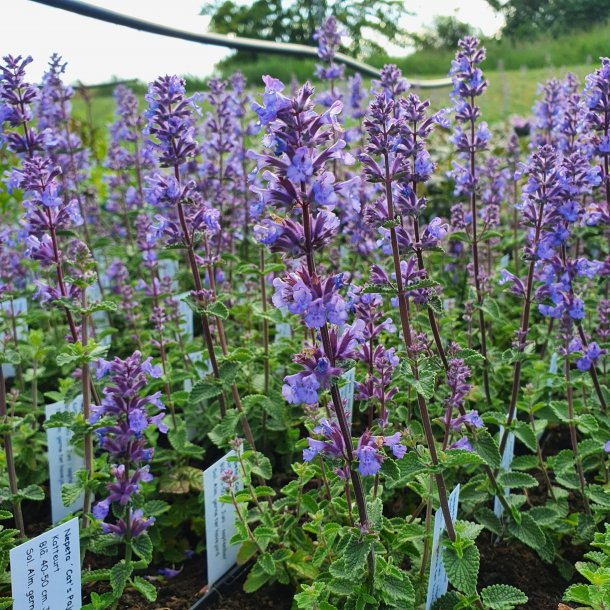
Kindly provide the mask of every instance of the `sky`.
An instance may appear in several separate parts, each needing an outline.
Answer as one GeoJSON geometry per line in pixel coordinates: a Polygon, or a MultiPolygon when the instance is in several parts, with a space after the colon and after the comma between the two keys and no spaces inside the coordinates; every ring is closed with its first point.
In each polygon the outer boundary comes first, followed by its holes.
{"type": "MultiPolygon", "coordinates": [[[[204,77],[211,74],[216,63],[230,52],[221,48],[168,38],[98,21],[39,4],[30,0],[3,0],[2,15],[0,22],[0,55],[13,54],[32,55],[35,61],[28,69],[28,78],[38,80],[44,71],[49,57],[53,52],[59,52],[68,63],[65,80],[72,82],[79,80],[86,84],[103,83],[114,77],[121,79],[137,78],[144,81],[150,81],[160,74],[174,73],[204,77]]],[[[88,0],[92,4],[169,26],[201,33],[206,31],[209,18],[198,15],[203,0],[88,0]]],[[[430,22],[435,15],[452,15],[479,28],[486,35],[494,34],[502,23],[484,0],[407,0],[408,8],[416,15],[406,18],[405,24],[410,31],[417,31],[430,22]]],[[[408,50],[391,48],[392,54],[403,54],[408,50]]]]}

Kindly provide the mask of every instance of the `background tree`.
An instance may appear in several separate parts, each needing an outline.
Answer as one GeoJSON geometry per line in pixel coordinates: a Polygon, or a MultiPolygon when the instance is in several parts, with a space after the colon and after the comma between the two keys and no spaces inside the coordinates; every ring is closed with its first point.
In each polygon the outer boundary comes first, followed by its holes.
{"type": "Polygon", "coordinates": [[[475,35],[480,36],[479,31],[471,25],[461,21],[453,16],[435,16],[431,26],[425,28],[422,33],[411,34],[410,37],[418,50],[428,49],[447,50],[453,51],[457,46],[459,40],[467,35],[475,35]]]}
{"type": "Polygon", "coordinates": [[[581,30],[587,30],[610,19],[610,0],[486,0],[492,7],[503,14],[506,23],[502,30],[502,35],[515,39],[521,39],[535,37],[542,35],[554,35],[581,30]]]}
{"type": "Polygon", "coordinates": [[[333,14],[343,26],[346,36],[346,51],[361,58],[382,49],[387,42],[402,43],[406,41],[406,35],[400,24],[401,18],[408,14],[404,0],[256,0],[252,2],[244,2],[237,0],[215,0],[204,3],[200,14],[211,16],[210,28],[213,32],[277,41],[314,45],[313,34],[325,18],[333,14]]]}

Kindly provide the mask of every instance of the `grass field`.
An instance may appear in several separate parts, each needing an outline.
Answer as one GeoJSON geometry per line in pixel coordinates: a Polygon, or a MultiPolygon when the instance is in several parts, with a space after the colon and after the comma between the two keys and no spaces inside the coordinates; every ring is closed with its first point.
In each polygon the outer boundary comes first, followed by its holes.
{"type": "MultiPolygon", "coordinates": [[[[528,115],[535,100],[539,83],[543,82],[552,77],[561,78],[569,71],[575,73],[584,85],[584,76],[594,70],[594,65],[581,65],[558,68],[547,68],[495,71],[485,71],[490,84],[489,89],[480,100],[484,119],[493,124],[507,119],[512,115],[528,115]]],[[[94,95],[92,102],[93,127],[102,133],[106,125],[113,120],[114,101],[110,92],[106,91],[101,94],[94,95]]],[[[420,97],[429,97],[434,107],[438,108],[450,105],[449,94],[449,87],[443,89],[419,91],[420,97]]],[[[74,115],[80,121],[86,121],[86,108],[82,99],[77,95],[74,101],[74,115]]],[[[437,78],[446,76],[442,74],[432,74],[424,78],[437,78]]],[[[370,87],[370,79],[365,82],[370,87]]]]}

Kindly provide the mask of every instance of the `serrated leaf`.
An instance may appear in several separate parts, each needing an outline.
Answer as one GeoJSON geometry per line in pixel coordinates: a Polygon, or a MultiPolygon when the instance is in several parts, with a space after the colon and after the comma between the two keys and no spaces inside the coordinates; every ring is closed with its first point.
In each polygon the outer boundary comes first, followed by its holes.
{"type": "Polygon", "coordinates": [[[520,524],[512,520],[509,521],[508,526],[509,533],[522,542],[535,550],[543,547],[546,543],[546,539],[543,532],[530,515],[526,513],[521,513],[521,522],[520,524]]]}
{"type": "Polygon", "coordinates": [[[225,320],[228,318],[229,312],[228,308],[220,301],[216,301],[208,307],[208,313],[218,318],[225,320]]]}
{"type": "Polygon", "coordinates": [[[449,582],[457,589],[462,592],[468,594],[474,594],[476,591],[480,560],[479,552],[475,544],[471,544],[462,548],[461,556],[453,546],[449,545],[444,547],[442,551],[442,561],[446,571],[449,582]]]}
{"type": "Polygon", "coordinates": [[[252,540],[245,540],[242,544],[238,551],[237,556],[237,563],[241,565],[245,563],[255,555],[258,550],[257,544],[252,540]]]}
{"type": "Polygon", "coordinates": [[[501,457],[498,446],[493,438],[487,430],[478,430],[476,439],[472,439],[471,443],[474,450],[487,464],[491,468],[495,470],[500,468],[501,462],[501,457]]]}
{"type": "Polygon", "coordinates": [[[261,587],[268,582],[271,577],[256,563],[250,571],[243,586],[243,590],[247,593],[253,593],[261,587]]]}
{"type": "Polygon", "coordinates": [[[276,566],[271,554],[266,552],[262,554],[258,557],[257,562],[260,566],[264,572],[270,576],[273,576],[276,572],[276,566]]]}
{"type": "Polygon", "coordinates": [[[61,492],[61,497],[64,507],[68,507],[72,505],[80,496],[83,491],[83,489],[81,485],[73,483],[66,483],[62,485],[61,492]]]}
{"type": "Polygon", "coordinates": [[[112,567],[110,573],[110,582],[115,598],[120,598],[131,575],[132,571],[132,565],[127,565],[125,560],[121,560],[112,567]]]}
{"type": "Polygon", "coordinates": [[[131,581],[134,587],[146,600],[150,602],[154,602],[157,598],[157,591],[155,586],[150,582],[141,577],[137,576],[131,581]]]}
{"type": "Polygon", "coordinates": [[[516,421],[511,429],[517,438],[526,445],[526,446],[530,451],[535,452],[537,447],[537,441],[536,436],[531,428],[528,424],[524,422],[516,421]]]}
{"type": "Polygon", "coordinates": [[[433,603],[432,610],[454,610],[460,601],[459,595],[456,592],[452,591],[443,595],[433,603]]]}
{"type": "Polygon", "coordinates": [[[160,500],[151,500],[144,503],[143,510],[146,515],[150,517],[156,517],[161,515],[169,511],[171,507],[170,503],[160,500]]]}
{"type": "Polygon", "coordinates": [[[591,604],[588,585],[584,584],[573,584],[565,591],[563,599],[566,601],[570,601],[584,604],[589,605],[591,604]]]}
{"type": "Polygon", "coordinates": [[[466,365],[471,366],[475,366],[479,364],[484,362],[485,359],[481,353],[475,350],[464,348],[457,353],[456,357],[463,360],[466,365]]]}
{"type": "Polygon", "coordinates": [[[150,563],[152,559],[153,545],[148,533],[144,533],[131,539],[131,546],[134,552],[142,559],[148,563],[150,563]]]}
{"type": "Polygon", "coordinates": [[[37,485],[28,485],[26,488],[19,490],[18,495],[25,499],[33,501],[40,501],[44,500],[45,496],[43,489],[37,485]]]}
{"type": "Polygon", "coordinates": [[[475,513],[475,517],[479,523],[480,523],[493,533],[499,536],[502,534],[502,525],[500,521],[493,511],[486,507],[482,507],[475,513]]]}
{"type": "Polygon", "coordinates": [[[207,379],[199,380],[194,384],[188,397],[188,402],[192,404],[196,404],[204,400],[207,400],[216,397],[222,393],[221,387],[208,378],[207,379]]]}
{"type": "Polygon", "coordinates": [[[484,604],[492,610],[512,610],[515,606],[528,603],[528,598],[523,592],[516,588],[505,584],[496,584],[484,588],[481,592],[481,598],[484,604]]]}
{"type": "Polygon", "coordinates": [[[370,548],[370,544],[360,541],[359,539],[352,535],[343,552],[342,557],[345,563],[346,573],[350,575],[350,578],[360,578],[362,572],[366,564],[367,558],[370,548]]]}
{"type": "Polygon", "coordinates": [[[538,481],[533,476],[523,472],[501,472],[498,476],[498,482],[502,487],[515,488],[529,488],[538,486],[538,481]]]}

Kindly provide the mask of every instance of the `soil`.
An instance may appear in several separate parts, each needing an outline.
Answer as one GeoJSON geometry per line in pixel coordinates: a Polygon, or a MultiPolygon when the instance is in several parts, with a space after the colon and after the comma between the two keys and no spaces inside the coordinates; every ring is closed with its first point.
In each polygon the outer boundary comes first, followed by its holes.
{"type": "MultiPolygon", "coordinates": [[[[535,552],[524,545],[515,541],[508,543],[494,544],[488,535],[482,533],[477,540],[477,546],[480,552],[480,561],[479,590],[493,584],[505,584],[514,586],[522,590],[529,598],[528,603],[518,607],[523,610],[553,610],[557,609],[564,591],[571,583],[564,580],[559,574],[555,566],[544,563],[535,552]]],[[[574,549],[567,549],[561,554],[570,561],[572,554],[578,555],[578,551],[574,549]]]]}
{"type": "MultiPolygon", "coordinates": [[[[206,582],[205,559],[200,557],[186,561],[181,573],[173,579],[156,581],[158,592],[157,601],[153,603],[147,602],[137,592],[128,590],[124,594],[117,610],[190,610],[207,593],[206,588],[201,585],[206,582]]],[[[242,589],[246,573],[242,573],[239,577],[234,579],[229,586],[222,586],[197,606],[197,610],[262,610],[266,609],[283,610],[290,610],[294,592],[292,588],[276,585],[264,588],[252,594],[245,594],[242,589]]],[[[88,600],[88,595],[92,590],[100,593],[109,590],[105,584],[98,583],[83,586],[84,600],[88,600]]]]}

